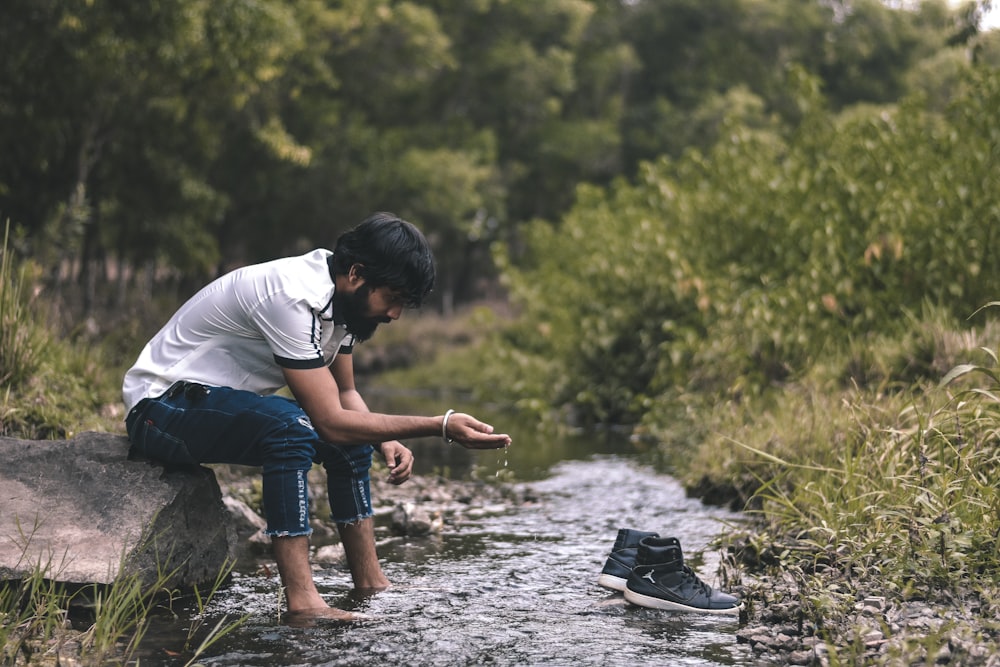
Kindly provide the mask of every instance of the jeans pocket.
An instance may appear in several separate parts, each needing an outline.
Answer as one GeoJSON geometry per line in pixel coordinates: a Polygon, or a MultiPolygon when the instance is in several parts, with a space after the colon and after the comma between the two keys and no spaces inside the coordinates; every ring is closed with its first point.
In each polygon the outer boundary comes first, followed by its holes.
{"type": "Polygon", "coordinates": [[[169,423],[172,408],[157,401],[151,401],[137,417],[128,434],[132,445],[130,454],[166,463],[193,465],[198,463],[192,455],[183,440],[165,431],[160,425],[169,423]]]}

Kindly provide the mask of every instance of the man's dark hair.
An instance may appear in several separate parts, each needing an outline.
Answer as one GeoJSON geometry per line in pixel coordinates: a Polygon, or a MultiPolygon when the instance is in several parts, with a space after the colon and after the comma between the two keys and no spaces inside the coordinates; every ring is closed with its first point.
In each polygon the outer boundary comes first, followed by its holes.
{"type": "Polygon", "coordinates": [[[334,249],[331,264],[334,274],[347,274],[353,265],[357,265],[358,274],[370,288],[388,287],[402,296],[408,308],[418,308],[434,286],[435,278],[434,259],[429,245],[423,234],[413,225],[390,213],[380,212],[372,215],[354,228],[340,236],[334,249]]]}

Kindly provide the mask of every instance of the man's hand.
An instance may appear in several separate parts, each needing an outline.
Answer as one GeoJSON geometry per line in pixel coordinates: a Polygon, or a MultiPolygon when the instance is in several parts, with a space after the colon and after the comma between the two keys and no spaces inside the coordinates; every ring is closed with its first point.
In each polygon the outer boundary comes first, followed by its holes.
{"type": "Polygon", "coordinates": [[[507,447],[511,444],[511,437],[506,434],[495,434],[492,426],[482,422],[467,414],[461,413],[452,413],[447,422],[447,437],[459,443],[467,449],[496,449],[507,447]]]}
{"type": "Polygon", "coordinates": [[[383,442],[381,446],[381,453],[389,469],[389,482],[395,485],[400,485],[409,479],[411,475],[414,459],[412,451],[396,440],[383,442]]]}

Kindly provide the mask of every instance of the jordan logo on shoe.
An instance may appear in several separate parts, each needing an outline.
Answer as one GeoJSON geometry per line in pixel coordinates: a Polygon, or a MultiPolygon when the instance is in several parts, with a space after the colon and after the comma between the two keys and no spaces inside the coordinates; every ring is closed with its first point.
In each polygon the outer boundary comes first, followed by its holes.
{"type": "Polygon", "coordinates": [[[646,573],[641,577],[644,579],[648,579],[651,583],[656,584],[656,582],[652,575],[652,571],[646,573]]]}

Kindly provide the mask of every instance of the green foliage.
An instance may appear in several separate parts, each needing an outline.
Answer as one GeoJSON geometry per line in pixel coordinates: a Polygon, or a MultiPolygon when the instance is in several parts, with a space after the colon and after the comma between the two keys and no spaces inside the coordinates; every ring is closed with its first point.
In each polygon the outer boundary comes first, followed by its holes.
{"type": "Polygon", "coordinates": [[[510,346],[552,362],[551,371],[536,379],[540,386],[555,403],[570,402],[602,422],[624,421],[638,413],[654,379],[670,373],[674,365],[669,346],[677,350],[700,336],[703,326],[699,302],[703,284],[684,256],[669,220],[658,219],[643,203],[632,198],[633,188],[620,183],[604,201],[603,193],[593,188],[580,188],[575,214],[568,217],[558,231],[540,221],[531,226],[524,238],[531,253],[521,259],[522,271],[508,270],[505,275],[527,327],[508,333],[510,346]]]}
{"type": "Polygon", "coordinates": [[[72,429],[113,430],[122,428],[114,408],[120,401],[120,369],[107,365],[102,347],[78,346],[59,338],[39,312],[39,302],[28,297],[42,292],[38,272],[31,263],[19,263],[5,237],[4,245],[0,249],[0,435],[33,438],[61,437],[70,434],[72,429]]]}
{"type": "MultiPolygon", "coordinates": [[[[155,581],[143,583],[141,573],[122,574],[110,584],[73,587],[58,583],[60,573],[52,562],[40,562],[23,580],[0,582],[0,665],[32,665],[54,656],[55,665],[67,661],[72,664],[129,664],[147,631],[154,608],[164,600],[173,601],[180,594],[166,588],[174,573],[158,571],[155,581]],[[71,614],[88,619],[89,627],[81,632],[72,630],[69,620],[71,614]]],[[[230,572],[231,564],[227,564],[204,595],[196,588],[194,592],[199,615],[189,631],[188,642],[182,649],[192,657],[184,665],[192,665],[213,644],[245,622],[246,615],[231,621],[226,615],[207,631],[202,628],[206,608],[230,572]],[[199,636],[198,645],[192,643],[199,636]]],[[[24,527],[25,531],[18,538],[28,544],[32,538],[32,528],[24,527]]]]}
{"type": "Polygon", "coordinates": [[[0,384],[8,393],[19,388],[36,372],[42,361],[42,353],[48,339],[48,333],[34,315],[29,303],[26,287],[31,285],[30,264],[17,262],[9,242],[10,227],[8,222],[5,227],[4,243],[0,249],[0,384]]]}
{"type": "Polygon", "coordinates": [[[606,185],[618,176],[635,177],[643,160],[681,159],[691,147],[707,154],[736,119],[747,128],[786,133],[805,113],[785,75],[798,68],[816,78],[837,110],[860,102],[892,103],[908,90],[923,90],[937,110],[958,85],[965,45],[980,64],[994,62],[994,40],[975,32],[975,12],[929,1],[904,10],[873,1],[856,3],[658,0],[631,3],[565,0],[534,3],[499,0],[390,0],[281,2],[277,0],[178,1],[135,8],[106,0],[12,0],[0,6],[0,74],[7,103],[0,105],[0,139],[8,149],[0,169],[0,210],[26,229],[29,253],[61,288],[79,276],[88,293],[76,301],[86,317],[101,300],[95,291],[109,281],[127,282],[137,267],[158,269],[158,276],[202,283],[221,269],[325,243],[375,209],[404,212],[429,230],[441,267],[441,309],[478,297],[475,286],[494,278],[486,246],[496,238],[518,244],[522,222],[560,217],[571,207],[578,183],[606,185]]]}
{"type": "MultiPolygon", "coordinates": [[[[797,79],[798,98],[805,114],[801,128],[789,138],[734,122],[723,123],[722,137],[706,155],[693,150],[680,159],[648,164],[635,183],[619,183],[607,189],[580,188],[574,209],[556,226],[537,221],[524,236],[523,246],[498,258],[523,322],[505,333],[506,347],[541,358],[537,364],[518,364],[544,374],[535,387],[515,386],[555,405],[571,404],[584,420],[635,421],[651,398],[674,387],[750,395],[807,372],[817,361],[839,353],[857,334],[899,336],[908,324],[907,314],[930,308],[956,319],[970,314],[1000,289],[995,248],[1000,215],[996,200],[1000,129],[996,115],[985,111],[1000,104],[1000,71],[984,69],[969,74],[945,114],[930,113],[914,98],[896,108],[858,108],[834,118],[825,114],[808,77],[797,79]]],[[[508,364],[513,353],[502,352],[497,363],[508,364]]]]}

